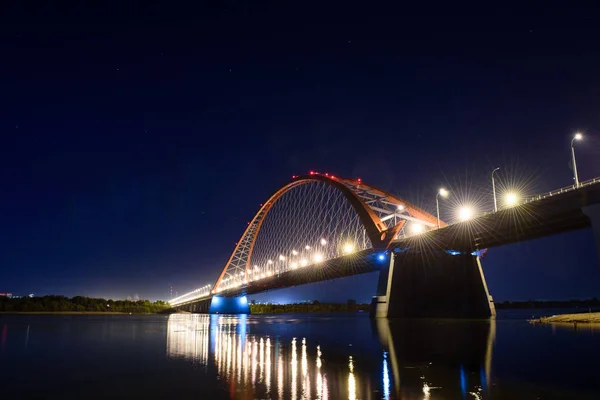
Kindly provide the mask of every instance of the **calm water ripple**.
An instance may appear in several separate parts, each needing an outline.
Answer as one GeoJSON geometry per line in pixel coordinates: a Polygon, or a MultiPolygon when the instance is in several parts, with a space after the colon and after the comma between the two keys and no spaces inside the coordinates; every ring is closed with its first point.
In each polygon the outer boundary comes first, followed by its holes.
{"type": "Polygon", "coordinates": [[[587,327],[529,325],[522,316],[532,316],[526,312],[500,312],[496,321],[412,320],[370,320],[367,315],[210,316],[206,315],[120,316],[0,315],[0,393],[21,398],[165,398],[169,397],[213,399],[525,399],[600,398],[600,331],[587,327]]]}

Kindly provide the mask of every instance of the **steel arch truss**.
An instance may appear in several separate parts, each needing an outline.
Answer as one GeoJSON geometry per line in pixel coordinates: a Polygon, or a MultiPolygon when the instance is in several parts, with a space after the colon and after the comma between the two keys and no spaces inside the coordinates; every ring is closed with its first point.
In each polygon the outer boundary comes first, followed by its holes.
{"type": "MultiPolygon", "coordinates": [[[[431,229],[437,226],[437,219],[425,211],[396,196],[356,180],[344,179],[325,174],[313,173],[309,175],[297,176],[290,182],[275,192],[261,207],[247,227],[237,244],[214,286],[212,292],[217,293],[227,287],[243,285],[257,278],[261,272],[264,278],[265,271],[260,272],[258,266],[254,266],[253,255],[260,232],[270,211],[277,207],[277,201],[292,190],[302,186],[317,183],[321,187],[333,188],[337,195],[321,195],[318,201],[327,202],[329,206],[338,206],[342,200],[354,210],[352,217],[340,217],[341,222],[324,216],[323,223],[329,221],[336,226],[330,229],[337,229],[339,224],[343,224],[343,229],[362,230],[363,238],[361,248],[385,249],[396,238],[404,236],[407,225],[418,224],[425,230],[431,229]]],[[[286,219],[302,219],[302,209],[294,209],[294,206],[303,208],[310,199],[301,199],[288,207],[286,219]]],[[[276,264],[278,260],[261,260],[272,265],[267,274],[280,273],[276,264]]],[[[296,250],[291,250],[298,257],[298,262],[307,263],[296,250]]],[[[279,257],[285,259],[285,255],[279,257]]],[[[358,237],[356,232],[354,238],[358,237]]]]}

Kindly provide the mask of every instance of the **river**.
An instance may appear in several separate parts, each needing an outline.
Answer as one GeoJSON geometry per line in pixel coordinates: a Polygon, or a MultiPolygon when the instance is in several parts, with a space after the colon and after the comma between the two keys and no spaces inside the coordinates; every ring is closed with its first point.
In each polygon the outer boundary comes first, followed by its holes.
{"type": "Polygon", "coordinates": [[[188,315],[105,315],[87,316],[55,315],[0,315],[0,392],[3,398],[47,398],[66,399],[121,398],[272,399],[600,399],[600,330],[585,326],[530,325],[525,318],[550,314],[554,311],[501,310],[495,321],[417,320],[370,320],[367,314],[226,316],[188,315]]]}

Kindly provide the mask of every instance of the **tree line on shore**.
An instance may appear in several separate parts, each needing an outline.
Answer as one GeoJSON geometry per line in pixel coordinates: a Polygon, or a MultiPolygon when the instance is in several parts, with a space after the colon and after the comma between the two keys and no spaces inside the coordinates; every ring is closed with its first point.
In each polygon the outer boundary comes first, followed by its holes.
{"type": "Polygon", "coordinates": [[[11,298],[5,297],[0,297],[0,312],[109,312],[132,313],[155,313],[170,308],[167,303],[159,300],[154,302],[147,300],[139,300],[135,301],[127,300],[108,300],[100,298],[94,298],[79,296],[68,298],[64,296],[52,296],[11,298]]]}

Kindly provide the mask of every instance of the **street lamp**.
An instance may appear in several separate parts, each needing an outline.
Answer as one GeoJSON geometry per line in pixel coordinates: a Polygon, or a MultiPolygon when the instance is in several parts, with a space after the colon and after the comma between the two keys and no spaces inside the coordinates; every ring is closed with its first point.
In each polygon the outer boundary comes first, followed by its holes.
{"type": "Polygon", "coordinates": [[[493,170],[491,175],[492,183],[493,194],[494,206],[494,212],[497,212],[497,202],[495,186],[494,173],[500,169],[500,167],[498,167],[493,170]]]}
{"type": "Polygon", "coordinates": [[[459,220],[462,221],[466,221],[472,218],[474,214],[474,209],[468,206],[464,206],[459,209],[459,220]]]}
{"type": "Polygon", "coordinates": [[[504,202],[506,206],[511,207],[517,204],[519,197],[516,192],[508,192],[510,193],[506,193],[504,197],[504,202]]]}
{"type": "Polygon", "coordinates": [[[440,229],[440,220],[439,201],[439,196],[443,196],[441,197],[446,198],[449,196],[449,192],[444,188],[440,188],[437,194],[436,195],[436,199],[437,219],[437,228],[440,229]]]}
{"type": "Polygon", "coordinates": [[[579,141],[583,139],[583,135],[581,133],[577,132],[573,137],[571,143],[572,162],[573,168],[574,178],[575,184],[575,188],[579,188],[579,182],[575,156],[574,145],[575,140],[579,141]]]}
{"type": "Polygon", "coordinates": [[[424,227],[423,225],[419,223],[414,222],[410,224],[411,233],[412,233],[416,235],[417,234],[423,233],[424,229],[424,227]]]}

